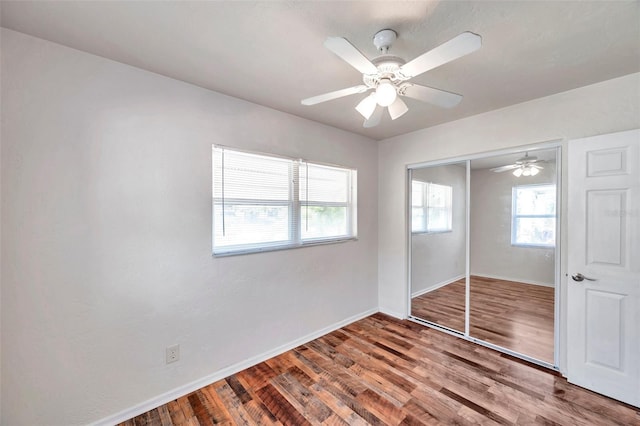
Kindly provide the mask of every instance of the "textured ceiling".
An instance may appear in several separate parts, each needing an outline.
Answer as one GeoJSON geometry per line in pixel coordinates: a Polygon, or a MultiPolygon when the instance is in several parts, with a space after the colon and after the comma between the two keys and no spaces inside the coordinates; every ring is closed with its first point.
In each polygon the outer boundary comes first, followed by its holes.
{"type": "Polygon", "coordinates": [[[176,1],[172,2],[2,1],[0,8],[2,26],[151,71],[302,117],[377,139],[382,139],[624,75],[640,71],[640,1],[528,1],[330,2],[176,1]],[[326,36],[344,36],[370,58],[378,55],[371,40],[376,31],[386,28],[396,29],[399,37],[390,53],[409,60],[465,31],[482,35],[483,47],[474,53],[421,75],[411,81],[465,95],[463,101],[453,109],[442,109],[407,98],[409,112],[394,122],[386,114],[378,128],[365,129],[354,107],[366,94],[355,95],[314,106],[301,106],[300,99],[360,84],[362,75],[322,46],[326,36]]]}

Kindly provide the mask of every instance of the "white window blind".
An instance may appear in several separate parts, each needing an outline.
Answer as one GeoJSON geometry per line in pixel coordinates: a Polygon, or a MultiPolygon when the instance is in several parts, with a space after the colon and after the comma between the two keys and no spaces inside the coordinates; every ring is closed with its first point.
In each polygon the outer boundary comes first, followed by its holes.
{"type": "Polygon", "coordinates": [[[351,235],[351,179],[353,171],[346,169],[319,165],[302,162],[300,166],[300,174],[299,197],[301,204],[301,240],[324,239],[328,238],[347,237],[351,235]]]}
{"type": "Polygon", "coordinates": [[[260,251],[294,247],[308,244],[355,238],[355,201],[356,171],[351,169],[317,164],[287,158],[244,152],[218,146],[213,146],[213,252],[217,255],[260,251]]]}

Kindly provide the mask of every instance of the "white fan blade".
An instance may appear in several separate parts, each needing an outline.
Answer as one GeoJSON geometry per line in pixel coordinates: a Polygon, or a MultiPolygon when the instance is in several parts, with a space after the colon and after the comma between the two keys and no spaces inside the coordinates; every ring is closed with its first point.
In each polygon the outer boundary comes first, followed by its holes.
{"type": "Polygon", "coordinates": [[[357,105],[355,109],[367,120],[369,119],[375,110],[377,105],[375,94],[375,91],[365,98],[357,105]]]}
{"type": "Polygon", "coordinates": [[[392,120],[394,120],[402,116],[408,111],[408,107],[400,97],[397,97],[395,101],[388,107],[388,111],[390,116],[392,120]]]}
{"type": "Polygon", "coordinates": [[[375,111],[373,113],[369,119],[365,120],[363,127],[368,128],[374,127],[378,125],[380,123],[383,113],[384,108],[380,107],[376,107],[375,111]]]}
{"type": "Polygon", "coordinates": [[[490,171],[501,173],[499,172],[502,172],[512,170],[520,167],[520,165],[512,164],[513,165],[499,166],[501,167],[491,168],[490,171]]]}
{"type": "Polygon", "coordinates": [[[404,88],[401,94],[405,96],[435,105],[440,107],[451,108],[457,105],[462,100],[462,96],[454,93],[415,84],[410,84],[404,88]]]}
{"type": "Polygon", "coordinates": [[[301,101],[302,105],[314,105],[323,102],[354,94],[364,92],[369,88],[365,85],[356,86],[327,93],[309,98],[305,99],[301,101]]]}
{"type": "Polygon", "coordinates": [[[376,74],[378,71],[376,66],[372,63],[355,47],[346,39],[339,37],[328,37],[324,43],[325,47],[334,53],[363,74],[376,74]]]}
{"type": "Polygon", "coordinates": [[[464,32],[445,43],[421,55],[400,67],[401,73],[407,77],[414,77],[425,72],[478,50],[481,46],[481,36],[468,32],[464,32]]]}

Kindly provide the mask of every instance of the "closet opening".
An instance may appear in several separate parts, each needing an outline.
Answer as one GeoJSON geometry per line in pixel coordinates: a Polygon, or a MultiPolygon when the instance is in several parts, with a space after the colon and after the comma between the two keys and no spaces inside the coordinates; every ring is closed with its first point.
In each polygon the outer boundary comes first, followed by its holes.
{"type": "Polygon", "coordinates": [[[549,368],[557,369],[559,300],[560,172],[560,142],[554,142],[465,157],[424,163],[408,166],[409,297],[409,319],[484,345],[549,368]]]}

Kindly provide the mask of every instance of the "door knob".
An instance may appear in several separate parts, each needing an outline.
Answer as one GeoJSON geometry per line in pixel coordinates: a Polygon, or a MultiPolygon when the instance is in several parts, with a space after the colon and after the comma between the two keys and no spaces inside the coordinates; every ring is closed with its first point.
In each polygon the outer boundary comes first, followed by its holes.
{"type": "Polygon", "coordinates": [[[587,277],[580,273],[578,273],[576,274],[571,276],[574,281],[579,282],[584,281],[582,280],[595,281],[597,280],[592,278],[587,277]]]}

